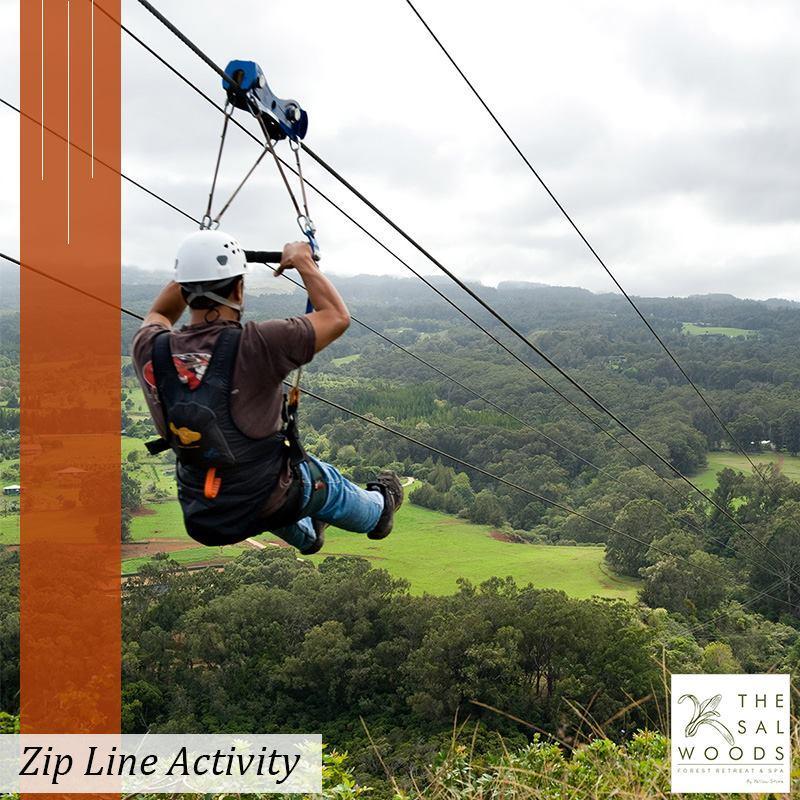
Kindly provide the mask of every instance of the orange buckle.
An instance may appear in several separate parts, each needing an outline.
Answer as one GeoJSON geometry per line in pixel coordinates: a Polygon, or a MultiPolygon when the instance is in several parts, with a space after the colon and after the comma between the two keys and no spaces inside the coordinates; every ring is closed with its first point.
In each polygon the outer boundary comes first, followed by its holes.
{"type": "Polygon", "coordinates": [[[211,467],[207,471],[204,488],[204,496],[208,499],[214,499],[218,495],[221,485],[221,478],[216,477],[215,467],[211,467]]]}

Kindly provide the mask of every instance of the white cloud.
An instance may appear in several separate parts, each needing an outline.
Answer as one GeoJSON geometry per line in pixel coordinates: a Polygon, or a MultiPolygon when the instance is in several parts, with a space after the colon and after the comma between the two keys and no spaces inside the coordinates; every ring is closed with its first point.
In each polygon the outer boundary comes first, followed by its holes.
{"type": "MultiPolygon", "coordinates": [[[[800,72],[795,68],[800,45],[800,6],[780,2],[585,0],[545,4],[500,0],[490,3],[420,0],[418,6],[630,293],[674,295],[723,290],[750,297],[800,296],[793,274],[800,237],[800,72]]],[[[488,282],[522,279],[608,291],[612,284],[496,129],[402,0],[285,3],[238,0],[228,2],[161,0],[158,6],[219,63],[238,57],[258,60],[277,94],[296,97],[310,112],[309,144],[459,275],[488,282]]],[[[124,170],[197,216],[203,211],[221,124],[220,115],[131,41],[124,37],[124,170]]],[[[272,165],[266,162],[226,218],[226,225],[248,245],[272,248],[298,235],[291,208],[272,165]]],[[[170,263],[176,244],[192,225],[134,188],[124,189],[124,261],[153,269],[170,263]]],[[[401,266],[311,193],[327,270],[343,273],[402,273],[401,266]]],[[[125,23],[221,103],[224,98],[218,78],[133,0],[123,0],[125,23]]],[[[307,176],[426,273],[435,269],[311,162],[307,176]]],[[[219,195],[233,187],[258,151],[242,134],[232,131],[219,195]]],[[[16,116],[0,108],[3,185],[15,186],[16,116]]],[[[2,52],[2,96],[17,101],[17,53],[11,47],[2,52]]],[[[7,191],[0,207],[3,241],[16,241],[15,196],[7,191]]],[[[0,19],[16,43],[17,3],[1,2],[0,19]]]]}

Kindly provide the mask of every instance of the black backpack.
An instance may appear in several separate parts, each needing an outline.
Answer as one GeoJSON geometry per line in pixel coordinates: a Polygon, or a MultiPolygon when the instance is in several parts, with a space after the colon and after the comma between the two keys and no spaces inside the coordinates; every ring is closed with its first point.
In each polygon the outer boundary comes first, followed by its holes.
{"type": "Polygon", "coordinates": [[[182,507],[186,530],[192,538],[206,545],[233,544],[269,529],[265,512],[269,500],[279,483],[305,456],[298,439],[292,415],[287,414],[284,395],[284,429],[262,440],[246,436],[235,424],[230,409],[230,395],[234,370],[242,331],[239,327],[225,326],[220,333],[207,368],[198,386],[192,389],[180,379],[172,358],[169,331],[159,334],[154,341],[152,361],[155,381],[167,431],[167,438],[147,447],[151,453],[171,447],[177,456],[178,497],[182,507]]]}

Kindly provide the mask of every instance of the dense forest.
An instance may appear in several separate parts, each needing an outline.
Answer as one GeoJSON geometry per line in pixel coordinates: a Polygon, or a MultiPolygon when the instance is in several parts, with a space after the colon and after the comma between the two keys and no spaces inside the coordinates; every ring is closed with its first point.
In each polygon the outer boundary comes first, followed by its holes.
{"type": "MultiPolygon", "coordinates": [[[[714,488],[699,494],[680,475],[693,476],[706,465],[707,452],[735,445],[621,297],[578,290],[515,284],[480,289],[497,308],[676,468],[674,473],[594,408],[547,365],[531,362],[538,373],[557,386],[605,430],[595,426],[422,285],[406,280],[369,277],[337,281],[355,316],[458,380],[459,387],[355,323],[342,341],[319,356],[306,374],[306,385],[327,398],[541,495],[543,501],[456,464],[310,398],[303,405],[304,434],[309,452],[336,463],[357,480],[366,480],[385,465],[424,481],[412,494],[413,502],[502,528],[525,541],[562,543],[604,542],[610,565],[620,573],[645,579],[644,597],[653,605],[696,618],[751,592],[765,595],[752,604],[774,621],[795,621],[800,613],[794,574],[800,562],[800,486],[766,463],[754,474],[723,470],[714,488]],[[469,392],[491,399],[493,407],[469,392]]],[[[739,444],[757,464],[760,450],[794,455],[800,439],[800,375],[794,346],[800,332],[800,309],[793,303],[741,301],[726,295],[682,299],[643,299],[638,302],[688,373],[698,383],[739,444]],[[684,325],[692,323],[746,333],[742,336],[686,335],[684,325]]],[[[291,315],[302,302],[297,294],[264,294],[247,301],[252,317],[291,315]]],[[[138,308],[154,287],[135,286],[125,300],[138,308]]],[[[468,307],[500,339],[519,351],[502,329],[468,307]]],[[[125,322],[125,342],[135,328],[125,322]]]]}
{"type": "MultiPolygon", "coordinates": [[[[299,561],[287,551],[252,552],[221,569],[189,573],[164,557],[124,584],[123,722],[128,731],[319,729],[334,749],[349,751],[348,762],[358,779],[389,793],[383,766],[398,775],[431,763],[452,738],[454,722],[481,758],[538,742],[578,743],[599,732],[622,746],[663,748],[663,740],[630,739],[637,729],[664,731],[665,673],[678,672],[800,671],[800,486],[780,470],[779,461],[800,452],[800,365],[797,359],[800,307],[784,301],[746,302],[726,295],[640,300],[639,305],[760,471],[723,469],[701,494],[637,443],[463,295],[453,299],[598,424],[588,420],[424,286],[407,280],[363,277],[336,280],[354,316],[454,378],[459,386],[354,322],[344,339],[317,357],[304,376],[305,386],[337,403],[542,496],[533,497],[312,399],[303,399],[301,424],[307,448],[362,482],[387,465],[418,480],[410,502],[494,526],[521,544],[604,544],[608,569],[642,580],[639,602],[571,599],[561,592],[514,584],[502,575],[478,587],[464,582],[452,597],[414,596],[406,584],[356,558],[299,561]]],[[[680,473],[696,481],[712,453],[735,448],[729,437],[620,296],[517,283],[479,291],[519,329],[627,423],[680,473]]],[[[3,709],[18,712],[14,683],[14,556],[3,565],[0,629],[3,709]]],[[[304,302],[300,293],[266,293],[246,298],[249,319],[299,314],[304,302]]],[[[127,284],[123,302],[142,314],[157,288],[151,284],[127,284]]],[[[145,436],[150,425],[122,411],[126,432],[145,436]]],[[[122,318],[122,353],[127,356],[136,321],[122,318]]],[[[13,415],[14,385],[0,373],[8,413],[13,415]]],[[[0,350],[0,367],[14,368],[14,353],[0,350]]],[[[126,491],[135,506],[136,486],[125,480],[126,491]]]]}

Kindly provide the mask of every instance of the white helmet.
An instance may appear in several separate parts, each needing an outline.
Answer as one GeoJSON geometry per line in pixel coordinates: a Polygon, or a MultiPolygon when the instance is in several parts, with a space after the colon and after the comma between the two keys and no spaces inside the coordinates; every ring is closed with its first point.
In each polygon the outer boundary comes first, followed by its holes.
{"type": "Polygon", "coordinates": [[[247,264],[244,251],[238,241],[222,231],[204,229],[190,234],[181,244],[176,255],[174,279],[189,292],[188,302],[198,297],[203,296],[230,307],[241,310],[239,305],[216,294],[213,290],[223,285],[235,277],[246,274],[247,264]]]}
{"type": "Polygon", "coordinates": [[[175,263],[175,281],[182,284],[187,283],[218,281],[228,280],[246,273],[246,261],[244,251],[235,239],[222,231],[204,229],[191,234],[182,242],[178,250],[175,263]]]}

